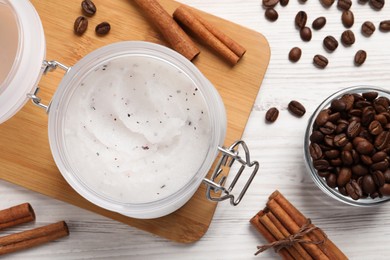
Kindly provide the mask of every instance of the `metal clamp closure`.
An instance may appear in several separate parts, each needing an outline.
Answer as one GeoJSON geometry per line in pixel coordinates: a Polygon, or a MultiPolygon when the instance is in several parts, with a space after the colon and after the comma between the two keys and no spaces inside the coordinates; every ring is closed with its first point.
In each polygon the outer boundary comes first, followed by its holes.
{"type": "MultiPolygon", "coordinates": [[[[42,66],[43,70],[43,74],[45,75],[49,72],[55,71],[54,70],[58,67],[64,70],[66,74],[70,69],[70,67],[68,67],[59,62],[55,61],[48,61],[44,60],[42,66]]],[[[31,93],[27,94],[27,97],[30,98],[33,103],[39,107],[43,108],[47,113],[50,105],[51,104],[47,105],[41,103],[41,98],[37,96],[40,89],[40,88],[38,85],[37,87],[34,92],[35,93],[31,93]]]]}
{"type": "Polygon", "coordinates": [[[217,164],[210,179],[205,178],[203,181],[207,186],[207,190],[206,195],[209,200],[218,202],[223,200],[230,199],[230,203],[234,206],[238,205],[245,194],[256,174],[259,168],[259,163],[256,161],[251,162],[249,150],[247,146],[244,141],[240,140],[233,143],[229,148],[221,147],[217,147],[222,154],[222,155],[217,164]],[[236,200],[232,192],[234,188],[245,169],[246,168],[253,168],[252,172],[236,200]],[[221,175],[226,168],[230,168],[236,160],[241,166],[228,188],[224,187],[227,177],[226,175],[221,175]],[[240,145],[245,153],[244,160],[239,155],[238,150],[240,145]]]}

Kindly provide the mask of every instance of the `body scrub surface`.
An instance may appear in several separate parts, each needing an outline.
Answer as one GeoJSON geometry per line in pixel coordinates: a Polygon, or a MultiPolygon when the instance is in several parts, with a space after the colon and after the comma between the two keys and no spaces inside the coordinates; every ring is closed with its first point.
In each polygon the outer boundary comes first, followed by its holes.
{"type": "Polygon", "coordinates": [[[65,114],[64,133],[67,155],[76,174],[85,185],[104,197],[123,203],[146,203],[164,198],[176,192],[187,183],[199,170],[209,150],[211,135],[210,120],[204,98],[195,84],[185,73],[173,65],[162,60],[144,55],[130,55],[111,59],[86,75],[73,93],[65,114]]]}

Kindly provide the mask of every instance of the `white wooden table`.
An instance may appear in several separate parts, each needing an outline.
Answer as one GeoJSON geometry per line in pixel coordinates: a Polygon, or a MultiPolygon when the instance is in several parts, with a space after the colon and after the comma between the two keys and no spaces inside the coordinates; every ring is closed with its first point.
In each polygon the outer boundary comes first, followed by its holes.
{"type": "MultiPolygon", "coordinates": [[[[337,50],[331,54],[326,53],[322,46],[322,39],[329,34],[338,39],[344,29],[340,21],[341,15],[335,4],[329,9],[322,8],[318,0],[310,0],[303,5],[297,0],[291,0],[287,7],[276,6],[280,17],[274,24],[266,20],[260,0],[226,0],[222,1],[188,0],[181,0],[182,2],[250,28],[266,35],[271,47],[271,59],[268,70],[255,104],[243,137],[251,148],[252,157],[261,162],[260,173],[254,181],[242,203],[234,209],[227,202],[219,205],[208,232],[200,241],[187,245],[175,243],[103,217],[10,184],[0,180],[0,208],[6,208],[24,202],[31,202],[37,214],[36,224],[23,225],[15,228],[11,232],[24,230],[62,220],[69,224],[71,235],[67,238],[36,248],[9,255],[7,259],[86,259],[90,258],[115,259],[266,259],[278,258],[276,254],[270,250],[255,258],[256,245],[266,242],[250,226],[249,219],[264,206],[268,195],[277,188],[307,216],[311,218],[315,224],[325,230],[329,237],[352,259],[388,259],[390,254],[390,204],[372,208],[356,208],[332,201],[315,186],[305,168],[303,157],[303,137],[308,118],[320,101],[333,92],[345,87],[362,84],[370,84],[390,89],[390,34],[377,31],[369,38],[362,37],[359,26],[366,20],[371,20],[378,27],[380,20],[390,19],[390,3],[386,3],[385,7],[379,12],[372,10],[369,6],[353,1],[352,9],[355,15],[355,24],[352,28],[356,37],[356,42],[352,47],[346,48],[340,44],[337,50]],[[308,22],[321,15],[326,16],[328,21],[322,30],[313,32],[313,39],[309,42],[302,42],[293,22],[295,15],[299,10],[305,10],[308,14],[308,22]],[[293,99],[298,100],[305,105],[307,112],[303,118],[293,117],[286,109],[288,102],[293,99]],[[312,57],[316,54],[325,54],[329,59],[329,66],[324,70],[316,69],[312,64],[312,57]],[[273,124],[265,124],[264,117],[266,110],[273,105],[280,109],[279,119],[273,124]],[[368,57],[364,65],[358,68],[353,65],[353,54],[361,48],[367,51],[368,57]],[[301,47],[303,52],[301,59],[297,64],[290,63],[287,58],[289,50],[295,46],[301,47]]],[[[11,233],[9,229],[0,235],[11,233]]]]}

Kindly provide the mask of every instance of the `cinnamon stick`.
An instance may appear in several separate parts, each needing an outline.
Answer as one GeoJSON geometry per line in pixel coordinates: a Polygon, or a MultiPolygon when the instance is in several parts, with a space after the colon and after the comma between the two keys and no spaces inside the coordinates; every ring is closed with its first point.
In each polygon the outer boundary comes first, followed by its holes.
{"type": "MultiPolygon", "coordinates": [[[[263,237],[270,243],[277,241],[277,240],[265,227],[260,221],[259,219],[260,217],[259,215],[255,215],[250,221],[250,222],[263,237]]],[[[278,253],[283,259],[288,260],[292,260],[294,259],[288,251],[284,248],[285,249],[281,249],[278,253]]]]}
{"type": "MultiPolygon", "coordinates": [[[[211,32],[207,28],[197,17],[190,9],[182,5],[177,8],[173,14],[174,19],[182,25],[189,30],[197,37],[228,61],[231,65],[235,65],[239,61],[245,51],[240,50],[238,53],[243,54],[239,56],[234,52],[230,49],[230,45],[227,45],[211,32]]],[[[222,38],[226,40],[226,37],[221,37],[220,33],[216,33],[222,38]]],[[[226,43],[231,44],[231,40],[226,43]]],[[[215,28],[211,30],[215,32],[215,28]]]]}
{"type": "Polygon", "coordinates": [[[8,208],[0,211],[0,230],[6,228],[15,226],[19,224],[30,222],[35,220],[35,214],[33,209],[29,203],[26,203],[8,208]]]}
{"type": "Polygon", "coordinates": [[[174,20],[163,8],[156,0],[133,0],[142,10],[149,19],[155,26],[160,32],[173,49],[174,49],[190,60],[193,60],[200,52],[200,51],[189,37],[174,20]]]}
{"type": "MultiPolygon", "coordinates": [[[[278,191],[274,191],[269,197],[270,200],[275,200],[298,225],[298,226],[302,226],[307,220],[307,218],[293,205],[278,191]]],[[[349,259],[345,255],[330,239],[326,239],[322,247],[324,253],[331,259],[337,259],[344,260],[349,259]]],[[[323,235],[320,230],[314,230],[313,233],[317,240],[323,240],[323,235]]]]}
{"type": "Polygon", "coordinates": [[[30,248],[65,236],[69,236],[69,232],[66,222],[62,221],[57,223],[52,224],[38,228],[22,232],[5,236],[0,238],[0,255],[2,255],[24,249],[30,248]]]}

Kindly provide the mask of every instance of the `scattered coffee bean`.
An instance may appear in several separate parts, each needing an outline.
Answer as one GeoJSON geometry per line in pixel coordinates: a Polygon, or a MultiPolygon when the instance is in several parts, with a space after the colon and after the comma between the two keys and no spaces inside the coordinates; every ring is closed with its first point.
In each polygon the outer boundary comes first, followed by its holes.
{"type": "Polygon", "coordinates": [[[337,5],[338,8],[342,10],[349,10],[352,4],[352,1],[350,0],[338,0],[337,5]]]}
{"type": "Polygon", "coordinates": [[[357,51],[354,58],[354,62],[356,66],[360,66],[365,62],[367,55],[366,51],[362,50],[358,50],[360,51],[357,51]]]}
{"type": "Polygon", "coordinates": [[[366,175],[364,176],[363,177],[362,185],[363,191],[367,194],[371,194],[375,192],[376,192],[376,188],[375,183],[371,175],[366,175]]]}
{"type": "Polygon", "coordinates": [[[323,6],[328,8],[333,5],[333,4],[335,0],[320,0],[320,1],[323,6]]]}
{"type": "Polygon", "coordinates": [[[315,55],[313,59],[313,63],[319,68],[323,69],[324,68],[328,65],[328,59],[325,57],[321,55],[315,55]]]}
{"type": "Polygon", "coordinates": [[[343,11],[342,16],[342,22],[345,27],[348,28],[352,27],[354,23],[354,16],[352,11],[348,10],[347,11],[343,11]]]}
{"type": "Polygon", "coordinates": [[[363,195],[363,194],[362,190],[360,186],[356,181],[357,180],[353,180],[345,186],[348,194],[352,199],[356,200],[360,199],[363,195]]]}
{"type": "Polygon", "coordinates": [[[326,49],[332,52],[333,51],[338,47],[338,41],[332,36],[326,36],[323,41],[323,44],[326,49]]]}
{"type": "Polygon", "coordinates": [[[95,29],[95,32],[99,35],[104,35],[108,34],[111,28],[110,24],[107,22],[103,22],[99,24],[98,24],[95,29]]]}
{"type": "Polygon", "coordinates": [[[384,32],[390,32],[390,20],[383,20],[385,21],[381,21],[379,27],[380,30],[384,32]]]}
{"type": "Polygon", "coordinates": [[[300,11],[296,14],[295,19],[295,24],[297,28],[301,29],[305,27],[307,20],[307,16],[306,12],[302,11],[300,11]]]}
{"type": "Polygon", "coordinates": [[[387,183],[383,185],[379,190],[382,195],[386,196],[390,196],[390,184],[387,183]]]}
{"type": "Polygon", "coordinates": [[[362,24],[361,29],[362,34],[368,37],[372,35],[374,33],[375,29],[376,29],[374,24],[373,23],[369,21],[366,21],[362,24]]]}
{"type": "Polygon", "coordinates": [[[325,26],[326,22],[326,18],[322,16],[317,18],[313,21],[312,26],[312,28],[316,30],[320,30],[321,29],[325,26]]]}
{"type": "Polygon", "coordinates": [[[279,2],[279,0],[264,0],[262,1],[263,5],[264,6],[270,8],[268,7],[272,7],[276,6],[279,2]]]}
{"type": "Polygon", "coordinates": [[[305,27],[301,29],[300,32],[300,36],[303,41],[310,41],[312,37],[312,33],[310,28],[309,27],[305,27]]]}
{"type": "Polygon", "coordinates": [[[300,103],[298,101],[292,100],[288,105],[288,110],[293,114],[296,116],[301,117],[305,114],[306,110],[304,106],[300,103]]]}
{"type": "Polygon", "coordinates": [[[88,26],[88,22],[87,18],[83,16],[80,16],[75,20],[74,25],[74,31],[77,35],[81,35],[86,31],[88,26]]]}
{"type": "Polygon", "coordinates": [[[276,118],[277,120],[279,114],[279,110],[277,108],[273,107],[269,109],[266,113],[265,117],[266,121],[271,123],[276,121],[276,118]]]}
{"type": "Polygon", "coordinates": [[[297,62],[300,58],[302,53],[301,49],[299,47],[295,47],[291,49],[289,53],[289,60],[293,62],[297,62]]]}
{"type": "Polygon", "coordinates": [[[350,46],[354,44],[355,42],[355,38],[354,34],[351,30],[347,30],[343,32],[341,36],[341,42],[346,46],[350,46]]]}
{"type": "Polygon", "coordinates": [[[369,3],[372,8],[376,10],[379,10],[383,8],[385,3],[385,0],[370,0],[369,3]]]}
{"type": "Polygon", "coordinates": [[[96,12],[97,10],[95,4],[90,0],[84,0],[83,2],[82,0],[81,6],[83,13],[88,16],[93,16],[96,12]]]}
{"type": "Polygon", "coordinates": [[[283,6],[287,6],[289,2],[289,0],[280,0],[280,5],[283,6]]]}
{"type": "Polygon", "coordinates": [[[265,17],[270,21],[276,21],[278,18],[278,12],[274,9],[271,7],[272,8],[267,8],[265,12],[265,17]]]}

